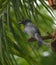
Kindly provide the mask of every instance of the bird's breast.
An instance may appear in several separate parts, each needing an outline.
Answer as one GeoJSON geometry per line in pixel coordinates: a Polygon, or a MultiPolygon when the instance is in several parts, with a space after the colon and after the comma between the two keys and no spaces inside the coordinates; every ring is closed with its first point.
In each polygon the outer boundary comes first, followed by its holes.
{"type": "Polygon", "coordinates": [[[25,31],[29,36],[33,37],[35,32],[36,31],[34,27],[30,26],[25,26],[25,31]]]}

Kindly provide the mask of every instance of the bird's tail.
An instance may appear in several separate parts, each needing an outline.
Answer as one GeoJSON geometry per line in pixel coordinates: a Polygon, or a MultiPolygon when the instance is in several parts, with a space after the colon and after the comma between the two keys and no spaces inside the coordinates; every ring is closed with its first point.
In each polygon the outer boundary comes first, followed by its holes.
{"type": "Polygon", "coordinates": [[[41,46],[44,45],[47,46],[51,46],[49,44],[43,41],[40,35],[36,33],[35,36],[35,37],[39,44],[37,45],[41,46]]]}

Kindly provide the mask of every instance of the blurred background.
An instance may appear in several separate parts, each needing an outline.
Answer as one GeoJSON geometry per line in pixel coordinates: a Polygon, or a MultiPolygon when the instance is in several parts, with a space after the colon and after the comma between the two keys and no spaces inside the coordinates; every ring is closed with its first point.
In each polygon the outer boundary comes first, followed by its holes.
{"type": "MultiPolygon", "coordinates": [[[[28,19],[32,21],[32,24],[33,22],[35,26],[36,25],[39,29],[42,37],[43,36],[47,36],[50,35],[46,32],[49,32],[52,36],[53,34],[53,32],[56,27],[56,9],[55,11],[56,7],[56,1],[54,0],[0,0],[0,65],[56,65],[56,54],[52,49],[51,42],[52,44],[53,39],[48,39],[42,40],[50,44],[50,47],[44,46],[45,45],[41,46],[42,47],[38,49],[38,43],[37,41],[29,42],[28,41],[29,37],[28,35],[24,33],[23,29],[24,29],[23,25],[19,25],[18,23],[22,20],[28,19]]],[[[55,48],[56,50],[56,47],[55,48]]]]}

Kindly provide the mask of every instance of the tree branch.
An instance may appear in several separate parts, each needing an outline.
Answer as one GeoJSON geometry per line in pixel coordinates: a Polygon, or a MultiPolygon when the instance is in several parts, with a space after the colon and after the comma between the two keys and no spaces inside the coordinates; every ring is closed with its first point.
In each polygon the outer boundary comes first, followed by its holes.
{"type": "MultiPolygon", "coordinates": [[[[54,37],[51,35],[47,35],[49,36],[42,36],[40,37],[44,40],[51,39],[54,37]]],[[[34,38],[27,39],[29,40],[27,41],[31,42],[38,41],[34,38]]]]}

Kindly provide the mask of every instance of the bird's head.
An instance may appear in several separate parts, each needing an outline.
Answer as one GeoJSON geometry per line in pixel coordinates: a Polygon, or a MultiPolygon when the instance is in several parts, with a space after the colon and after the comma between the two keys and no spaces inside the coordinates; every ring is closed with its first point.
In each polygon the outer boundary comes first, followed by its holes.
{"type": "Polygon", "coordinates": [[[27,19],[25,20],[21,20],[23,21],[19,22],[19,24],[28,25],[26,24],[31,22],[31,20],[27,19]]]}

